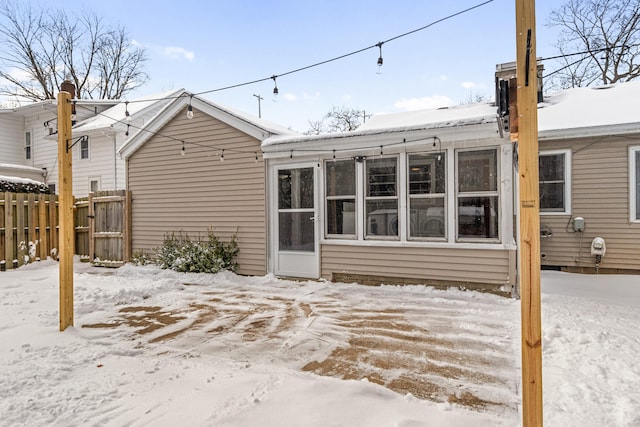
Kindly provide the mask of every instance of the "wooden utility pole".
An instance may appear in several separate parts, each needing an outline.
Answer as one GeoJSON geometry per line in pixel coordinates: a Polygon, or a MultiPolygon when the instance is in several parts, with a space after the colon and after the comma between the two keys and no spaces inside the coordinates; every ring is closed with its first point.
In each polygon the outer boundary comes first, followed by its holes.
{"type": "Polygon", "coordinates": [[[74,325],[73,267],[74,245],[74,223],[73,208],[74,202],[72,186],[72,150],[70,150],[72,134],[71,128],[72,100],[75,94],[75,86],[66,80],[61,86],[61,90],[58,95],[58,148],[59,224],[59,234],[58,239],[60,306],[60,331],[64,331],[68,327],[74,325]]]}
{"type": "Polygon", "coordinates": [[[541,320],[540,271],[539,181],[538,156],[537,84],[535,0],[516,0],[517,95],[518,125],[518,165],[520,200],[520,271],[522,340],[523,426],[543,426],[542,392],[542,343],[541,320]]]}

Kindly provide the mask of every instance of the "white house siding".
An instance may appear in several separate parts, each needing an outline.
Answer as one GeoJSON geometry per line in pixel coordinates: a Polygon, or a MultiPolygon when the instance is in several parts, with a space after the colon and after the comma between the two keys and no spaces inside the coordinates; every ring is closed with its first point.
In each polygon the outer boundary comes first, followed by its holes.
{"type": "Polygon", "coordinates": [[[195,238],[199,233],[204,238],[209,227],[213,227],[216,235],[223,241],[227,241],[237,231],[239,254],[236,260],[239,264],[238,273],[243,274],[257,275],[266,273],[265,188],[265,175],[262,158],[256,163],[256,153],[260,153],[260,141],[212,117],[196,111],[193,120],[186,119],[186,108],[128,158],[127,173],[128,188],[132,191],[132,251],[143,250],[148,253],[160,246],[166,233],[183,231],[195,238]],[[182,140],[189,141],[185,146],[185,155],[181,156],[182,140]],[[220,162],[221,149],[225,149],[224,162],[220,162]]]}
{"type": "MultiPolygon", "coordinates": [[[[25,160],[23,155],[23,164],[41,169],[46,169],[45,179],[45,183],[57,183],[57,134],[46,139],[49,134],[49,129],[44,127],[44,123],[52,119],[53,126],[56,127],[56,111],[39,110],[29,110],[25,117],[25,131],[31,132],[32,138],[32,160],[25,160]]],[[[20,146],[24,148],[24,141],[20,146]]],[[[25,139],[23,134],[22,139],[25,139]]]]}
{"type": "Polygon", "coordinates": [[[3,113],[0,114],[0,143],[0,163],[25,165],[24,144],[24,117],[11,112],[3,113]]]}
{"type": "Polygon", "coordinates": [[[515,250],[458,248],[393,247],[387,246],[363,246],[339,245],[324,243],[321,247],[322,267],[321,276],[329,280],[335,279],[335,275],[347,274],[351,275],[374,276],[383,280],[389,277],[389,283],[395,283],[399,279],[411,279],[414,283],[437,284],[484,285],[488,284],[499,285],[515,285],[515,250]]]}
{"type": "Polygon", "coordinates": [[[595,267],[595,259],[590,253],[590,246],[594,237],[598,236],[604,238],[606,243],[606,253],[599,268],[634,270],[640,271],[640,224],[631,224],[629,217],[629,202],[628,147],[640,145],[640,136],[634,137],[608,137],[588,138],[572,141],[540,141],[540,150],[570,149],[572,160],[571,214],[557,215],[541,214],[541,227],[548,227],[552,230],[553,236],[541,239],[542,265],[574,268],[578,267],[595,267]],[[574,233],[570,221],[576,217],[584,217],[586,226],[580,242],[580,233],[574,233]]]}
{"type": "Polygon", "coordinates": [[[116,154],[117,146],[113,135],[108,135],[104,136],[89,136],[89,159],[81,159],[81,151],[80,142],[73,147],[73,192],[76,197],[83,197],[88,195],[89,191],[89,183],[90,179],[97,179],[99,182],[99,190],[125,189],[125,162],[116,154]]]}

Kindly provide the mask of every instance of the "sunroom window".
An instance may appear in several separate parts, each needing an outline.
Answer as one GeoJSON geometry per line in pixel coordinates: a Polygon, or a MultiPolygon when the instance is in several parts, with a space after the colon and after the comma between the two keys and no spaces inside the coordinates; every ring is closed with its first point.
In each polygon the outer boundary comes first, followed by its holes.
{"type": "Polygon", "coordinates": [[[436,154],[419,154],[409,155],[408,164],[409,210],[409,238],[444,238],[446,229],[446,212],[445,201],[446,179],[446,152],[436,154]]]}
{"type": "Polygon", "coordinates": [[[382,157],[365,160],[366,179],[365,208],[366,234],[369,237],[386,236],[398,236],[399,223],[398,222],[398,192],[397,165],[398,161],[397,157],[382,157]]]}
{"type": "Polygon", "coordinates": [[[457,228],[458,239],[498,239],[499,211],[497,150],[484,150],[457,152],[457,228]]]}
{"type": "Polygon", "coordinates": [[[640,147],[631,147],[629,153],[629,162],[630,168],[629,172],[630,182],[630,210],[631,216],[630,218],[631,222],[640,222],[640,147]]]}
{"type": "Polygon", "coordinates": [[[326,231],[327,235],[338,235],[342,236],[346,235],[355,236],[356,232],[356,169],[354,160],[343,160],[329,161],[325,163],[326,213],[327,218],[326,225],[326,231]]]}

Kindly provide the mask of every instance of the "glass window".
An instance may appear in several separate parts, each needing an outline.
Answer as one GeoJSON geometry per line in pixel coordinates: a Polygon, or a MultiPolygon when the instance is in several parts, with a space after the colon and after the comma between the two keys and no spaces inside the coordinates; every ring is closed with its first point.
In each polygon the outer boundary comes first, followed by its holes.
{"type": "Polygon", "coordinates": [[[80,158],[83,159],[89,159],[89,143],[88,138],[83,138],[80,142],[80,158]]]}
{"type": "Polygon", "coordinates": [[[475,151],[459,152],[457,160],[457,220],[458,238],[463,239],[469,238],[499,239],[499,213],[497,149],[475,151]]]}
{"type": "Polygon", "coordinates": [[[568,212],[568,168],[569,151],[563,152],[540,153],[539,158],[539,186],[540,212],[568,212]]]}
{"type": "Polygon", "coordinates": [[[367,236],[398,236],[398,215],[397,178],[397,157],[390,157],[386,158],[365,159],[366,187],[365,201],[366,229],[367,236]]]}
{"type": "Polygon", "coordinates": [[[326,233],[329,235],[356,235],[356,188],[355,161],[351,159],[345,160],[329,161],[325,163],[326,187],[326,208],[327,216],[326,233]]]}
{"type": "Polygon", "coordinates": [[[629,172],[630,182],[630,220],[633,222],[640,222],[640,147],[631,147],[629,153],[629,162],[630,168],[629,172]]]}
{"type": "Polygon", "coordinates": [[[409,196],[409,238],[444,238],[446,229],[445,189],[446,185],[446,160],[445,153],[424,154],[410,155],[408,160],[409,196]]]}
{"type": "Polygon", "coordinates": [[[32,149],[31,132],[26,132],[25,135],[25,159],[29,160],[30,159],[32,158],[32,149]]]}
{"type": "Polygon", "coordinates": [[[314,182],[314,168],[299,168],[297,169],[286,169],[278,170],[278,208],[279,250],[284,251],[304,251],[311,252],[315,251],[314,182]]]}

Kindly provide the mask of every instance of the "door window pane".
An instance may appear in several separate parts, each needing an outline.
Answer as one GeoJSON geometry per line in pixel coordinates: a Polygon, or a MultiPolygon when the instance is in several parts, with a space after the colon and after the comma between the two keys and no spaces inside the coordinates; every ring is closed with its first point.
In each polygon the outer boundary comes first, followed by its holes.
{"type": "Polygon", "coordinates": [[[297,209],[314,208],[314,193],[313,168],[303,168],[301,169],[284,169],[278,171],[278,180],[279,192],[278,203],[279,209],[297,209]]]}
{"type": "Polygon", "coordinates": [[[314,227],[313,212],[279,212],[279,249],[283,251],[303,251],[314,252],[315,248],[314,241],[314,227]]]}

